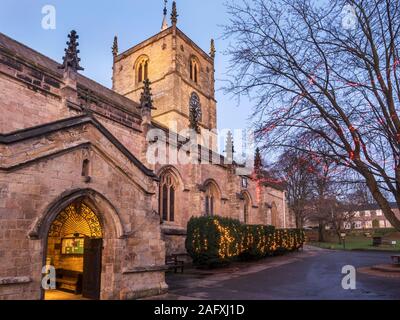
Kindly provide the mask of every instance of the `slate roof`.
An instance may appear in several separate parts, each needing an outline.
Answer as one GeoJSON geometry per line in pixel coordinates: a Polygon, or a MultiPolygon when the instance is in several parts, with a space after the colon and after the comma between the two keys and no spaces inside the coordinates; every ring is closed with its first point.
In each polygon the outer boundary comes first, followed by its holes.
{"type": "MultiPolygon", "coordinates": [[[[62,79],[63,75],[63,71],[58,68],[61,64],[42,54],[11,38],[0,32],[0,49],[34,66],[47,71],[58,78],[62,79]]],[[[116,104],[128,111],[135,113],[139,115],[139,104],[88,78],[80,74],[79,73],[77,79],[78,85],[88,89],[100,97],[104,98],[112,103],[116,104]]]]}
{"type": "Polygon", "coordinates": [[[0,144],[4,144],[9,145],[28,140],[37,137],[45,136],[51,133],[56,132],[83,125],[89,123],[93,125],[123,154],[146,175],[156,180],[157,178],[153,171],[147,167],[138,159],[116,138],[94,117],[87,115],[81,115],[75,117],[64,119],[50,123],[48,123],[33,127],[24,129],[6,134],[0,134],[0,144]]]}
{"type": "MultiPolygon", "coordinates": [[[[354,209],[358,211],[375,210],[379,210],[381,209],[379,205],[375,203],[371,204],[369,204],[357,206],[357,207],[354,209]]],[[[390,202],[390,207],[393,209],[399,209],[396,202],[390,202]]]]}

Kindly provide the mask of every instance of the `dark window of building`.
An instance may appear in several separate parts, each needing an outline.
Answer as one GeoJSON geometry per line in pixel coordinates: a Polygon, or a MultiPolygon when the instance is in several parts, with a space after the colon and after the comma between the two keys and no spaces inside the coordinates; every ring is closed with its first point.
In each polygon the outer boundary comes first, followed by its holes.
{"type": "Polygon", "coordinates": [[[174,176],[171,172],[166,172],[168,173],[163,174],[160,180],[160,206],[159,204],[160,211],[160,215],[164,221],[171,221],[171,222],[175,221],[176,215],[176,195],[177,181],[174,176]]]}
{"type": "Polygon", "coordinates": [[[162,216],[164,221],[167,221],[168,219],[168,189],[167,185],[163,185],[162,190],[162,216]]]}

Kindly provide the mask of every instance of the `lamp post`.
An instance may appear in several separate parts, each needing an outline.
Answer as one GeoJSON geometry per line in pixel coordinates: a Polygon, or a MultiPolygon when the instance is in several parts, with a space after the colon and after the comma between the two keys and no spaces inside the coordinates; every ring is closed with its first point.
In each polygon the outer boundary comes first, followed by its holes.
{"type": "Polygon", "coordinates": [[[346,233],[342,232],[341,235],[342,240],[343,244],[343,248],[345,251],[346,247],[345,242],[346,233]]]}

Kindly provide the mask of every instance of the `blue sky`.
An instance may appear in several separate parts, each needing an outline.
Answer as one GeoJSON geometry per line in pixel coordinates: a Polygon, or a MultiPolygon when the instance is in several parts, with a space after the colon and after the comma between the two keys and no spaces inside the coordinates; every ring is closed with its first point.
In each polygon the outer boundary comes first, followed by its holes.
{"type": "MultiPolygon", "coordinates": [[[[107,87],[111,87],[111,72],[112,62],[111,47],[114,35],[119,36],[120,53],[160,31],[162,18],[163,0],[100,0],[80,0],[1,0],[0,27],[1,32],[60,62],[63,55],[68,32],[75,28],[80,36],[81,64],[86,70],[82,73],[107,87]],[[41,25],[43,15],[41,11],[44,5],[52,5],[56,8],[57,20],[56,30],[44,30],[41,25]]],[[[242,101],[240,105],[232,98],[225,95],[220,89],[223,84],[222,80],[227,78],[228,57],[222,54],[228,43],[220,39],[222,32],[221,25],[227,23],[228,19],[224,5],[224,0],[177,0],[178,11],[179,15],[178,27],[196,42],[200,47],[209,52],[210,39],[215,37],[217,46],[216,69],[216,83],[218,106],[218,128],[246,128],[249,124],[248,118],[251,113],[251,105],[246,101],[242,101]]],[[[173,1],[169,0],[168,8],[169,10],[173,1]]]]}

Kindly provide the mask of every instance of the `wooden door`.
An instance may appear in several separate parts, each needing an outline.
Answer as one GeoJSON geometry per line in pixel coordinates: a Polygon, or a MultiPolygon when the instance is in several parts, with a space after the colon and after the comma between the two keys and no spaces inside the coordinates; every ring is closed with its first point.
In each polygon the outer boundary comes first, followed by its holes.
{"type": "Polygon", "coordinates": [[[84,298],[96,300],[100,299],[100,290],[101,272],[102,252],[102,248],[103,244],[102,239],[94,239],[86,238],[84,245],[84,256],[82,294],[84,298]]]}

